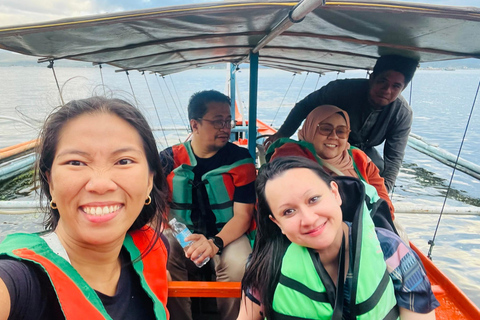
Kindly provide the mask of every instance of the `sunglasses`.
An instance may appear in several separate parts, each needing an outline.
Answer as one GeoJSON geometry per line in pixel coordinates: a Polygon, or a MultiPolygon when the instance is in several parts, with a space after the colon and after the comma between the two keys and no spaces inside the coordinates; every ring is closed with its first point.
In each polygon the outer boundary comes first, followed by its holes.
{"type": "Polygon", "coordinates": [[[333,127],[332,125],[328,124],[319,124],[318,123],[317,128],[318,133],[324,136],[330,136],[333,131],[334,131],[338,138],[344,139],[347,138],[351,130],[349,130],[347,126],[341,126],[333,127]]]}

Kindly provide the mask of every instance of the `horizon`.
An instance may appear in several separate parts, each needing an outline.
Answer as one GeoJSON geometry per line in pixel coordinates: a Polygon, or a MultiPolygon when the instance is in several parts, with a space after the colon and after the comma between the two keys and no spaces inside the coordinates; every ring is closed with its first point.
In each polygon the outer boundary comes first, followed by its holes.
{"type": "MultiPolygon", "coordinates": [[[[41,57],[30,56],[0,49],[0,67],[45,67],[48,65],[44,63],[38,63],[37,60],[41,57]]],[[[420,63],[420,69],[427,69],[431,68],[438,69],[452,68],[459,69],[480,69],[480,59],[469,58],[467,59],[460,59],[444,61],[430,62],[424,62],[420,63]]],[[[72,67],[83,68],[92,66],[92,63],[63,59],[61,60],[55,60],[56,67],[72,67]]],[[[103,66],[107,67],[116,68],[116,67],[106,64],[103,66]]],[[[212,68],[220,68],[216,65],[212,65],[212,68]]]]}

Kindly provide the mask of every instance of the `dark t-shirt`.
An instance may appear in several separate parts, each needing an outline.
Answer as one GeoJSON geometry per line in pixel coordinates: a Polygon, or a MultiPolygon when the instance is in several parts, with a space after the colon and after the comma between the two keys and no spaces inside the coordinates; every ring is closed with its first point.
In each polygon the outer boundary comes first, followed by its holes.
{"type": "MultiPolygon", "coordinates": [[[[36,265],[32,263],[8,259],[0,259],[0,278],[2,278],[6,285],[11,297],[11,309],[9,319],[22,320],[50,320],[65,319],[61,310],[54,290],[46,273],[36,265]]],[[[142,288],[140,284],[140,279],[134,270],[132,264],[126,264],[121,271],[117,289],[117,293],[113,296],[108,296],[96,291],[105,308],[108,313],[114,320],[155,319],[153,311],[153,303],[142,288]]],[[[129,261],[128,253],[123,249],[121,255],[123,261],[129,261]]]]}
{"type": "MultiPolygon", "coordinates": [[[[226,145],[210,158],[200,158],[195,156],[197,164],[193,169],[194,176],[192,196],[192,208],[191,217],[194,227],[194,232],[203,234],[207,237],[213,237],[218,233],[216,223],[216,219],[214,214],[210,207],[208,196],[205,186],[201,179],[204,174],[222,166],[230,165],[242,159],[251,158],[250,154],[247,149],[239,147],[231,143],[227,143],[226,145]]],[[[233,201],[241,203],[255,203],[256,199],[254,185],[254,181],[243,186],[235,186],[233,201]]],[[[166,176],[174,169],[172,148],[168,148],[160,153],[166,176]]]]}

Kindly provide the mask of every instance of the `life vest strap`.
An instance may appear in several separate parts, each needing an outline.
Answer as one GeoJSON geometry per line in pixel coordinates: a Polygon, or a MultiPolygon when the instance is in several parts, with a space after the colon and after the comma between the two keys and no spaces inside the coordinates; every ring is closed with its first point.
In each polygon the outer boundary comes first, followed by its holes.
{"type": "Polygon", "coordinates": [[[233,206],[233,200],[230,200],[223,203],[215,204],[210,204],[211,209],[214,210],[220,210],[229,208],[233,206]]]}
{"type": "Polygon", "coordinates": [[[399,310],[397,306],[394,306],[390,311],[385,317],[383,320],[398,320],[400,316],[399,310]]]}
{"type": "Polygon", "coordinates": [[[388,271],[387,272],[386,268],[383,276],[378,286],[373,294],[366,300],[365,301],[355,305],[355,309],[353,313],[353,314],[357,315],[361,315],[366,313],[373,309],[377,304],[380,300],[389,283],[390,277],[388,271]]]}
{"type": "Polygon", "coordinates": [[[326,292],[318,292],[311,289],[306,286],[298,281],[281,274],[279,279],[279,283],[283,285],[301,293],[306,296],[310,299],[315,301],[322,302],[326,303],[329,302],[328,296],[326,292]]]}
{"type": "Polygon", "coordinates": [[[193,206],[191,205],[193,204],[187,203],[169,202],[169,207],[174,210],[192,210],[193,206]]]}

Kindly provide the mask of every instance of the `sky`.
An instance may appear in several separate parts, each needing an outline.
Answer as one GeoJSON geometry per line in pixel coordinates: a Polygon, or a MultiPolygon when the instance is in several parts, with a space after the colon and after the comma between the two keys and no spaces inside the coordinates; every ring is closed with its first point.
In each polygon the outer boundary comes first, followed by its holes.
{"type": "MultiPolygon", "coordinates": [[[[213,0],[0,0],[0,26],[8,26],[47,21],[76,16],[109,13],[121,11],[134,10],[159,7],[206,2],[220,2],[213,0]]],[[[480,7],[480,0],[411,0],[407,1],[401,0],[396,0],[400,2],[425,3],[445,5],[468,6],[480,7]]]]}

